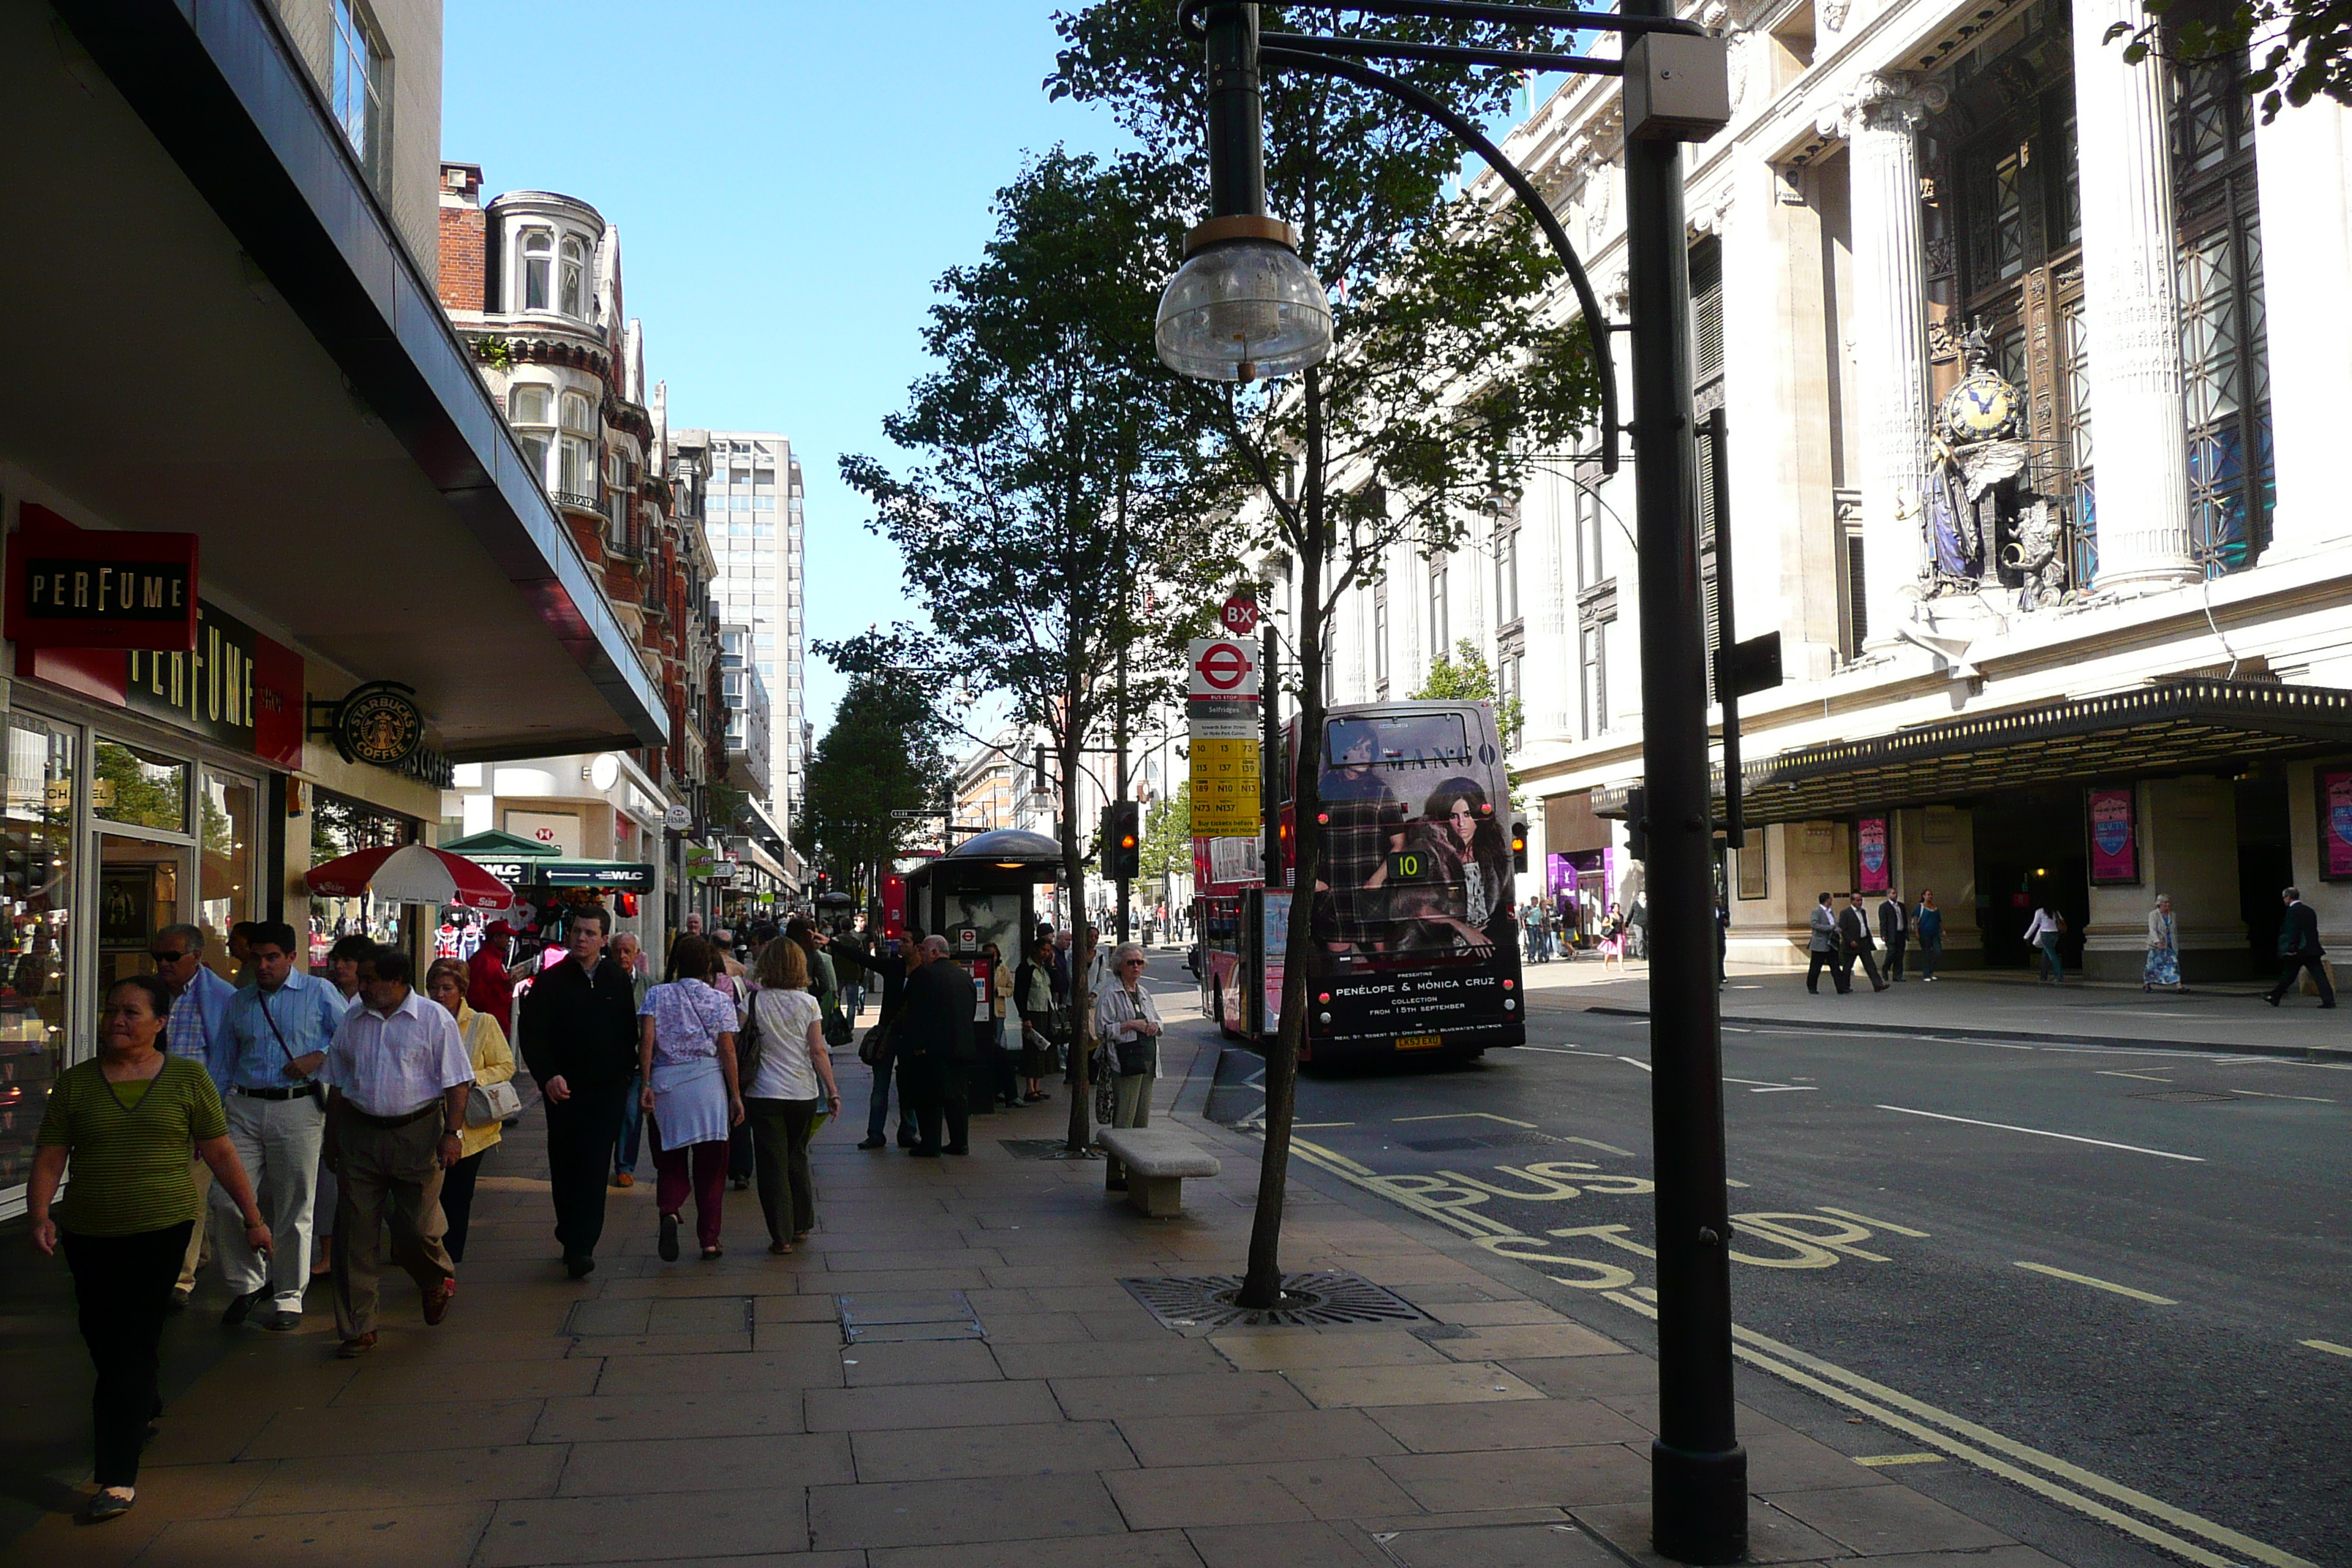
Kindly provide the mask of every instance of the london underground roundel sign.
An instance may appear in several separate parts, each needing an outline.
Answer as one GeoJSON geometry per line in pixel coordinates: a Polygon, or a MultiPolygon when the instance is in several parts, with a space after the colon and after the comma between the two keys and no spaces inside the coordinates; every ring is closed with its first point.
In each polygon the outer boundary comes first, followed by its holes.
{"type": "Polygon", "coordinates": [[[1256,662],[1254,653],[1245,644],[1228,638],[1198,639],[1191,644],[1191,677],[1188,682],[1189,695],[1199,697],[1244,698],[1256,696],[1258,688],[1256,662]]]}

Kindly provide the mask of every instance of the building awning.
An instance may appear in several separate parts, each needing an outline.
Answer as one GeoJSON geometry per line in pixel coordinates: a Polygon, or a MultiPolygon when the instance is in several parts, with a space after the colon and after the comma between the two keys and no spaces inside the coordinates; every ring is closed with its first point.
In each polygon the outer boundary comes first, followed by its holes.
{"type": "Polygon", "coordinates": [[[361,679],[406,682],[457,763],[665,744],[668,712],[660,690],[532,472],[439,304],[428,273],[412,260],[266,0],[185,5],[167,0],[0,5],[0,196],[20,237],[0,252],[0,450],[79,523],[199,534],[201,594],[361,679]]]}
{"type": "MultiPolygon", "coordinates": [[[[1882,736],[1829,742],[1750,762],[1745,768],[1744,817],[1750,825],[1826,819],[1870,810],[1940,802],[2049,784],[2117,782],[2149,776],[2239,773],[2248,763],[2352,749],[2352,689],[2189,678],[2085,698],[2065,699],[1926,724],[1882,736]]],[[[1592,803],[1598,815],[1622,816],[1624,790],[1595,790],[1592,803]]],[[[1713,784],[1719,803],[1722,781],[1719,769],[1713,784]]]]}

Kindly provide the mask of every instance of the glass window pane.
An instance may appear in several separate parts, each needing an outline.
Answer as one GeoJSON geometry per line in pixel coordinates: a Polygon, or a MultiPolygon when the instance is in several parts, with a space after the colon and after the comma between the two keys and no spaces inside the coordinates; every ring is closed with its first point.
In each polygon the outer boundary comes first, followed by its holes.
{"type": "Polygon", "coordinates": [[[512,387],[509,399],[512,422],[521,425],[542,425],[550,423],[550,388],[543,384],[523,384],[512,387]]]}
{"type": "MultiPolygon", "coordinates": [[[[314,793],[311,815],[311,867],[366,848],[404,845],[416,838],[415,822],[321,791],[314,793]]],[[[415,911],[370,894],[357,899],[312,898],[310,902],[310,963],[313,972],[323,972],[328,951],[337,938],[349,934],[363,934],[379,942],[406,943],[415,911]]]]}
{"type": "Polygon", "coordinates": [[[96,743],[92,796],[92,816],[101,820],[175,832],[187,831],[187,795],[191,765],[181,760],[157,755],[116,741],[101,740],[96,743]]]}
{"type": "Polygon", "coordinates": [[[0,892],[11,915],[0,937],[7,968],[0,973],[0,1194],[21,1187],[28,1178],[36,1131],[52,1082],[63,1064],[72,859],[76,732],[20,710],[6,716],[7,758],[5,802],[0,802],[0,892]]]}
{"type": "Polygon", "coordinates": [[[205,960],[233,983],[240,979],[226,942],[233,925],[256,918],[254,895],[258,791],[249,779],[205,773],[200,798],[200,858],[197,920],[209,932],[205,960]]]}

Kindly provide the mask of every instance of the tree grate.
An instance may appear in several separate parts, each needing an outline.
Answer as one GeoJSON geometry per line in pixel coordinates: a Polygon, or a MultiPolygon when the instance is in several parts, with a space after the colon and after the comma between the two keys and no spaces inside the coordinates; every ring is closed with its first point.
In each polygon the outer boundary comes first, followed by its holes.
{"type": "Polygon", "coordinates": [[[1286,1274],[1283,1277],[1283,1305],[1269,1310],[1251,1310],[1234,1303],[1244,1279],[1229,1275],[1126,1279],[1118,1282],[1165,1327],[1192,1336],[1231,1326],[1320,1327],[1395,1322],[1422,1323],[1429,1321],[1420,1310],[1394,1293],[1358,1275],[1341,1269],[1286,1274]]]}
{"type": "Polygon", "coordinates": [[[2242,1097],[2233,1093],[2189,1089],[2173,1089],[2137,1093],[2129,1097],[2137,1100],[2179,1104],[2199,1104],[2233,1101],[2242,1097]]]}
{"type": "Polygon", "coordinates": [[[1401,1141],[1403,1147],[1421,1152],[1433,1153],[1463,1152],[1488,1149],[1559,1145],[1567,1141],[1532,1130],[1486,1134],[1452,1136],[1430,1139],[1401,1141]]]}

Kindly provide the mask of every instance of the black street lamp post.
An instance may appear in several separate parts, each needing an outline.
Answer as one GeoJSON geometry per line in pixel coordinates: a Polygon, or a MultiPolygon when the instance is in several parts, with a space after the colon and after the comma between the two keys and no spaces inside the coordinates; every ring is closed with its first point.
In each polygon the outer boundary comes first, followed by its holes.
{"type": "Polygon", "coordinates": [[[1444,124],[1509,184],[1557,250],[1581,303],[1602,384],[1603,465],[1613,472],[1619,431],[1611,334],[1568,237],[1534,185],[1467,120],[1429,94],[1341,57],[1420,59],[1623,77],[1633,401],[1641,619],[1648,885],[1653,891],[1651,1006],[1661,1424],[1653,1449],[1653,1543],[1663,1555],[1695,1563],[1735,1563],[1747,1551],[1747,1465],[1734,1421],[1720,1030],[1715,968],[1706,644],[1701,603],[1687,260],[1679,143],[1708,139],[1730,119],[1724,41],[1674,16],[1673,0],[1624,0],[1618,14],[1466,0],[1293,0],[1286,8],[1507,26],[1530,31],[1616,31],[1629,39],[1619,61],[1545,51],[1259,32],[1256,5],[1184,0],[1181,24],[1206,42],[1212,216],[1187,237],[1187,261],[1163,300],[1159,333],[1163,360],[1198,378],[1247,381],[1318,363],[1330,352],[1329,318],[1304,299],[1295,238],[1264,215],[1260,68],[1307,69],[1385,92],[1444,124]],[[1285,271],[1276,286],[1252,289],[1238,250],[1285,271]]]}

